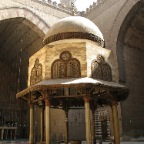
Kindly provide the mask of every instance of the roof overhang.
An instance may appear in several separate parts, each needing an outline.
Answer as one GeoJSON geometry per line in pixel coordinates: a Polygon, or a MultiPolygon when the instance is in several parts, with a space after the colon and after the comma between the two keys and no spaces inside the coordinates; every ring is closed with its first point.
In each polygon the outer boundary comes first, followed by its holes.
{"type": "MultiPolygon", "coordinates": [[[[31,86],[16,94],[16,98],[21,98],[25,99],[25,96],[32,92],[39,91],[54,89],[58,88],[62,88],[79,87],[83,87],[88,88],[95,89],[99,88],[104,89],[111,94],[119,101],[126,99],[128,97],[129,89],[124,86],[114,82],[111,82],[100,80],[95,79],[91,78],[85,77],[83,78],[77,78],[57,79],[44,80],[32,86],[31,86]]],[[[93,95],[94,97],[94,94],[93,95]]]]}

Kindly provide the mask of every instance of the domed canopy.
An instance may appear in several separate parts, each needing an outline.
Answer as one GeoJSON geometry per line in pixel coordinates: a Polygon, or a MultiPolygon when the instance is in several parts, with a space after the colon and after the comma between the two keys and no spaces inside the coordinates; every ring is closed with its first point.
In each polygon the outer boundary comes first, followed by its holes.
{"type": "Polygon", "coordinates": [[[54,41],[65,39],[70,39],[74,38],[83,39],[87,39],[98,42],[100,45],[104,44],[104,41],[103,36],[98,27],[91,21],[83,17],[79,16],[69,16],[71,17],[67,17],[60,20],[52,27],[51,27],[49,31],[44,39],[44,44],[47,44],[54,41]]]}

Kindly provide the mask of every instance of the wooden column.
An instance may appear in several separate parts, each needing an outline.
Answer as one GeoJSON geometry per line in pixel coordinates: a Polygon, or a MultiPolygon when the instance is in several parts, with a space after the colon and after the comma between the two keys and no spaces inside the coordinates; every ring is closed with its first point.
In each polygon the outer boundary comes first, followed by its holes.
{"type": "Polygon", "coordinates": [[[46,140],[45,144],[50,144],[50,103],[49,99],[45,99],[45,132],[46,130],[45,136],[46,140]]]}
{"type": "Polygon", "coordinates": [[[65,109],[65,117],[66,115],[65,120],[66,130],[65,143],[66,144],[68,144],[69,138],[69,134],[68,121],[68,111],[69,110],[65,109]]]}
{"type": "MultiPolygon", "coordinates": [[[[68,111],[69,107],[67,101],[65,101],[64,107],[65,115],[65,119],[66,133],[65,140],[65,144],[68,144],[69,138],[69,132],[68,119],[68,111]]],[[[69,88],[64,88],[64,95],[67,96],[69,95],[69,88]]]]}
{"type": "Polygon", "coordinates": [[[41,136],[40,143],[42,144],[44,140],[44,107],[41,107],[40,117],[41,121],[40,130],[41,136]]]}
{"type": "Polygon", "coordinates": [[[114,144],[120,144],[120,140],[119,129],[118,114],[117,109],[117,103],[115,102],[114,101],[111,105],[113,118],[113,122],[114,134],[114,144]]]}
{"type": "Polygon", "coordinates": [[[91,144],[91,131],[90,118],[90,107],[89,98],[87,97],[84,98],[85,104],[85,115],[86,129],[86,138],[87,144],[91,144]]]}
{"type": "Polygon", "coordinates": [[[34,108],[33,104],[30,104],[30,127],[29,140],[29,144],[34,144],[34,108]]]}

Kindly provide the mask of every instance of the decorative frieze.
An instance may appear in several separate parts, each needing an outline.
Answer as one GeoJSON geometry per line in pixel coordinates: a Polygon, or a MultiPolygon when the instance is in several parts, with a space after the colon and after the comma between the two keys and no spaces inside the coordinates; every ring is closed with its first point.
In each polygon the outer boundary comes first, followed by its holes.
{"type": "Polygon", "coordinates": [[[67,39],[76,39],[74,38],[81,39],[85,39],[93,41],[97,43],[102,47],[104,47],[105,44],[103,40],[99,37],[91,33],[81,32],[67,32],[63,33],[60,33],[49,37],[45,39],[44,38],[43,44],[45,45],[55,41],[67,39]]]}

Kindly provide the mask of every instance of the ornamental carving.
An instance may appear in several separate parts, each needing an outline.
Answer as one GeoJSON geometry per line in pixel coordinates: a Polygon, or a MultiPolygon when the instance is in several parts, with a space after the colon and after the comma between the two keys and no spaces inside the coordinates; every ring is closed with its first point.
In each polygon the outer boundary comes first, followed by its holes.
{"type": "Polygon", "coordinates": [[[82,39],[87,39],[98,43],[101,47],[105,47],[105,43],[104,40],[103,40],[99,37],[91,33],[81,32],[66,32],[64,33],[60,33],[49,37],[44,40],[43,43],[45,45],[52,42],[65,39],[71,39],[75,38],[82,39]]]}
{"type": "Polygon", "coordinates": [[[96,59],[92,61],[91,67],[92,75],[93,78],[99,79],[107,81],[112,81],[112,77],[111,68],[109,65],[109,64],[106,63],[104,57],[102,55],[98,55],[96,59]]]}
{"type": "Polygon", "coordinates": [[[42,79],[42,64],[39,63],[39,59],[36,59],[34,66],[31,71],[30,81],[30,85],[33,85],[41,81],[42,79]]]}
{"type": "Polygon", "coordinates": [[[76,58],[72,58],[72,56],[70,52],[66,51],[65,51],[60,54],[60,58],[54,61],[52,65],[52,78],[75,78],[80,77],[81,73],[80,75],[80,63],[76,58]]]}

